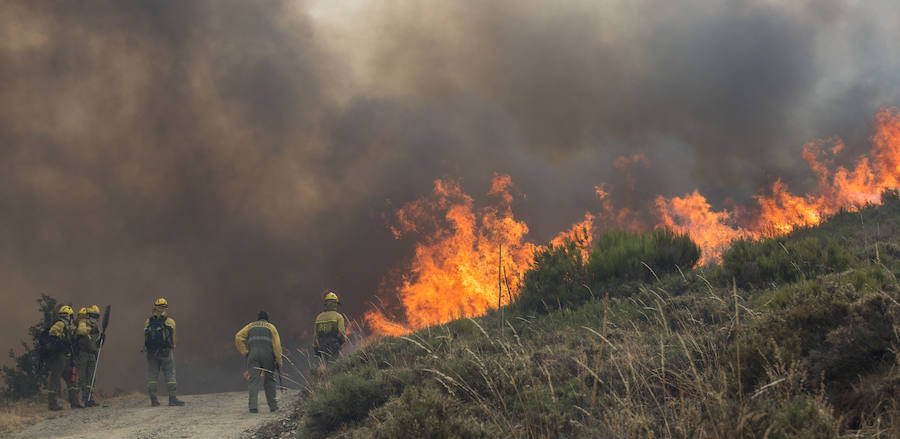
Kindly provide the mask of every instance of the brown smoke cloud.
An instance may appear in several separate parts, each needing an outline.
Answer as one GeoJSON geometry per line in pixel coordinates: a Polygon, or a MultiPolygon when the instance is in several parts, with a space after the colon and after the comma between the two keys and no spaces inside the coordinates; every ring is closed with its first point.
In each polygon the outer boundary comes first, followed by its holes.
{"type": "Polygon", "coordinates": [[[675,195],[699,188],[714,200],[747,196],[777,175],[800,187],[813,182],[797,150],[807,139],[838,134],[852,147],[865,136],[868,118],[879,105],[898,103],[897,9],[893,3],[687,1],[497,1],[485,2],[100,1],[75,3],[4,2],[0,9],[0,276],[11,315],[0,324],[2,346],[13,346],[34,319],[34,300],[43,292],[76,304],[114,304],[106,384],[132,388],[143,387],[140,328],[154,298],[166,295],[180,327],[179,378],[187,392],[241,388],[240,361],[232,346],[232,334],[261,309],[267,308],[290,348],[301,345],[325,287],[341,292],[351,318],[362,314],[386,273],[409,257],[410,242],[394,241],[381,215],[429,191],[433,178],[458,175],[472,193],[485,193],[494,171],[509,174],[528,198],[515,207],[537,239],[546,239],[597,206],[593,188],[602,181],[634,188],[617,201],[640,205],[659,193],[675,195]],[[644,153],[650,166],[615,170],[615,157],[644,153]]]}

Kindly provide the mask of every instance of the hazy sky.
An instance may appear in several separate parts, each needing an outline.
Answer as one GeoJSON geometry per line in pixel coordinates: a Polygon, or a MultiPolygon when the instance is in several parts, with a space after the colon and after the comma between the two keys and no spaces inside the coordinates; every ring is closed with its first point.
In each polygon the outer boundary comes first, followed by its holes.
{"type": "Polygon", "coordinates": [[[0,322],[0,346],[13,346],[37,317],[34,300],[43,292],[76,304],[113,304],[113,321],[100,386],[145,387],[140,328],[156,297],[167,296],[179,329],[179,380],[186,391],[241,389],[240,359],[233,346],[233,334],[262,308],[268,310],[289,348],[302,345],[324,288],[333,288],[344,298],[344,312],[358,319],[389,270],[403,268],[415,241],[394,240],[384,220],[397,206],[428,193],[435,178],[459,178],[468,192],[482,200],[494,172],[509,174],[524,197],[515,203],[516,215],[530,224],[533,240],[545,240],[598,206],[593,187],[608,182],[619,204],[641,207],[656,194],[671,196],[698,189],[716,203],[745,200],[778,177],[800,189],[813,187],[812,176],[799,154],[803,142],[837,134],[848,142],[848,161],[865,150],[871,115],[882,105],[900,105],[900,9],[895,1],[749,1],[727,0],[531,1],[120,1],[44,2],[0,0],[0,293],[6,299],[8,316],[0,322]],[[627,173],[612,166],[616,156],[644,153],[650,164],[627,173]]]}

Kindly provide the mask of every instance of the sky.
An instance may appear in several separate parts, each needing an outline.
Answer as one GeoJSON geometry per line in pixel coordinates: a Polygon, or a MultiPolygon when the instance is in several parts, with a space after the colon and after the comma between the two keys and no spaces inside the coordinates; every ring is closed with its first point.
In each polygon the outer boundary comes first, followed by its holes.
{"type": "Polygon", "coordinates": [[[43,292],[75,306],[112,304],[112,321],[99,386],[126,389],[144,388],[141,328],[155,298],[166,296],[179,330],[178,374],[184,392],[239,390],[244,386],[232,335],[264,308],[290,349],[304,347],[324,290],[335,289],[349,318],[360,319],[391,272],[404,271],[416,238],[393,239],[389,222],[394,209],[429,193],[436,178],[456,179],[479,201],[496,173],[510,175],[520,196],[513,208],[536,242],[545,241],[600,206],[593,187],[605,182],[620,206],[642,207],[656,195],[675,196],[699,189],[716,205],[745,200],[779,177],[802,193],[816,184],[799,151],[808,140],[838,136],[846,141],[848,162],[866,150],[871,117],[880,107],[900,104],[900,9],[894,1],[658,0],[608,1],[558,0],[428,1],[174,1],[0,2],[0,280],[8,314],[0,323],[0,347],[15,347],[37,316],[36,300],[43,292]],[[613,165],[617,156],[646,155],[646,165],[625,171],[613,165]]]}

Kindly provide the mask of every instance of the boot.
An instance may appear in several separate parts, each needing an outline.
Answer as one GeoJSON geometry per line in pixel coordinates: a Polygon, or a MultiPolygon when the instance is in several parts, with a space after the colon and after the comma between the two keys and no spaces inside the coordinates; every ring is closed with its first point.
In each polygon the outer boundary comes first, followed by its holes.
{"type": "Polygon", "coordinates": [[[81,408],[85,408],[79,402],[77,397],[75,393],[70,393],[69,401],[70,403],[71,408],[76,408],[80,409],[81,408]]]}
{"type": "Polygon", "coordinates": [[[48,394],[48,409],[51,411],[58,411],[62,410],[62,408],[59,404],[56,397],[55,393],[52,393],[48,394]]]}
{"type": "Polygon", "coordinates": [[[171,406],[184,406],[185,404],[184,402],[180,400],[174,395],[170,395],[169,397],[169,401],[168,405],[171,406]]]}
{"type": "Polygon", "coordinates": [[[151,406],[159,406],[160,404],[159,400],[157,399],[156,395],[150,395],[151,402],[151,406]]]}
{"type": "Polygon", "coordinates": [[[93,400],[91,399],[87,401],[84,404],[85,407],[95,407],[100,405],[93,400]]]}

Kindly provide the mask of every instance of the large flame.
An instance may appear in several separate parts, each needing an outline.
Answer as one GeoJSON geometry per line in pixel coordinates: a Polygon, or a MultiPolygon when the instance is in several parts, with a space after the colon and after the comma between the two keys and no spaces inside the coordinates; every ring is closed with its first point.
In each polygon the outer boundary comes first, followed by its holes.
{"type": "MultiPolygon", "coordinates": [[[[476,209],[472,198],[463,192],[458,182],[437,179],[431,196],[406,204],[396,212],[396,224],[392,229],[397,239],[413,233],[423,237],[415,247],[415,254],[398,290],[400,316],[381,310],[372,310],[364,317],[377,334],[399,334],[459,317],[479,315],[498,306],[498,270],[503,278],[504,303],[517,294],[518,277],[530,266],[537,245],[527,240],[528,226],[512,214],[513,186],[509,175],[495,175],[489,195],[496,204],[476,209]],[[503,251],[501,267],[499,251],[501,244],[503,251]]],[[[794,195],[783,181],[777,179],[768,190],[756,195],[752,205],[717,211],[698,190],[679,197],[656,197],[651,210],[656,218],[655,227],[667,227],[690,235],[703,250],[702,263],[715,262],[732,241],[740,237],[756,238],[787,233],[799,227],[815,225],[841,209],[855,209],[868,203],[878,203],[882,192],[900,187],[900,109],[886,107],[877,113],[873,121],[872,149],[869,154],[858,159],[851,168],[835,165],[835,158],[845,149],[841,140],[835,138],[813,141],[803,146],[802,155],[819,181],[816,191],[803,195],[794,195]]],[[[635,210],[614,207],[607,187],[602,184],[594,187],[601,207],[554,238],[550,243],[559,244],[569,237],[590,244],[590,239],[599,229],[620,228],[639,230],[648,228],[635,210]]],[[[623,156],[615,162],[617,169],[637,165],[648,167],[650,162],[644,155],[623,156]]]]}
{"type": "Polygon", "coordinates": [[[508,303],[510,294],[516,295],[517,279],[531,261],[535,245],[525,240],[528,229],[526,224],[514,218],[511,207],[513,200],[511,178],[505,175],[496,175],[489,194],[497,202],[493,205],[476,209],[472,198],[463,192],[458,182],[443,180],[435,181],[431,196],[406,204],[396,212],[397,225],[391,229],[398,239],[412,232],[425,236],[417,245],[408,273],[403,276],[398,294],[405,315],[401,324],[381,310],[371,310],[365,317],[369,325],[377,334],[401,334],[417,328],[445,322],[459,317],[478,315],[498,306],[500,285],[503,289],[504,303],[508,303]],[[497,277],[501,267],[507,278],[497,277]]]}
{"type": "Polygon", "coordinates": [[[814,141],[804,145],[802,154],[819,181],[817,191],[802,196],[793,194],[784,182],[776,180],[768,191],[755,196],[757,213],[746,225],[735,222],[739,209],[715,211],[699,192],[669,199],[658,197],[656,203],[660,220],[659,224],[689,234],[703,249],[703,262],[715,261],[731,241],[739,237],[757,238],[788,233],[799,227],[813,226],[842,209],[854,210],[866,204],[879,204],[882,191],[897,189],[900,184],[900,110],[896,107],[880,109],[873,121],[874,134],[870,138],[873,147],[869,155],[859,158],[851,169],[834,165],[834,158],[845,149],[842,140],[835,138],[814,141]]]}

